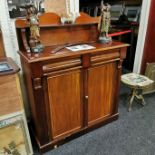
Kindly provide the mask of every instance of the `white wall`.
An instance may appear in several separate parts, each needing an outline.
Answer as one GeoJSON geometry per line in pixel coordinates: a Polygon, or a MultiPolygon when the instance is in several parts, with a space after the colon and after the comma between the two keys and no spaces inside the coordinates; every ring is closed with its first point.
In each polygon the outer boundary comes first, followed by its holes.
{"type": "Polygon", "coordinates": [[[135,59],[134,63],[133,72],[139,73],[141,68],[142,59],[144,47],[145,40],[147,28],[148,22],[149,12],[150,8],[151,0],[143,0],[141,14],[141,18],[140,22],[139,31],[137,43],[137,46],[135,55],[135,59]]]}
{"type": "Polygon", "coordinates": [[[20,64],[19,55],[17,54],[18,48],[16,33],[15,29],[14,20],[11,20],[9,16],[9,12],[7,2],[7,0],[0,0],[0,19],[2,32],[4,45],[5,51],[7,57],[11,57],[20,67],[20,64]]]}

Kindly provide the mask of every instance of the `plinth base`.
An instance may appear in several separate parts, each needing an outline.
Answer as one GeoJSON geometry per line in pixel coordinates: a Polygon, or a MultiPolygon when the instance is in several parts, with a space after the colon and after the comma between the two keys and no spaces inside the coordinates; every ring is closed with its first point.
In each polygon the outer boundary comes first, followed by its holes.
{"type": "Polygon", "coordinates": [[[99,37],[98,42],[100,43],[107,44],[112,41],[111,37],[99,37]]]}

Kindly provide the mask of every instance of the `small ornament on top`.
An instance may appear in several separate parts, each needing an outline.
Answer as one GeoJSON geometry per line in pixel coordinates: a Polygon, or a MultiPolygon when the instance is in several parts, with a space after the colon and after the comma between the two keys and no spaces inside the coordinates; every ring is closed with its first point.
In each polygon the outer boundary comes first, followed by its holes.
{"type": "Polygon", "coordinates": [[[75,18],[73,13],[68,13],[70,14],[62,15],[61,18],[61,23],[64,24],[73,24],[75,22],[75,18]]]}
{"type": "Polygon", "coordinates": [[[64,24],[71,24],[75,23],[76,18],[79,16],[79,13],[76,12],[75,7],[74,5],[74,10],[71,10],[70,6],[71,8],[71,6],[70,2],[71,4],[70,0],[66,0],[66,12],[62,15],[61,16],[61,23],[64,24]]]}
{"type": "Polygon", "coordinates": [[[103,43],[108,43],[112,41],[111,37],[108,36],[109,29],[110,25],[111,16],[110,14],[110,10],[111,6],[110,5],[106,3],[105,5],[103,0],[102,2],[101,0],[101,15],[100,15],[101,17],[99,29],[100,32],[98,42],[103,43]]]}
{"type": "Polygon", "coordinates": [[[38,53],[43,51],[44,47],[41,43],[39,39],[40,37],[40,30],[39,25],[38,14],[37,16],[38,12],[37,9],[33,6],[35,5],[30,5],[26,7],[27,14],[27,18],[26,16],[28,23],[29,21],[30,31],[30,35],[29,44],[32,51],[33,52],[38,53]]]}

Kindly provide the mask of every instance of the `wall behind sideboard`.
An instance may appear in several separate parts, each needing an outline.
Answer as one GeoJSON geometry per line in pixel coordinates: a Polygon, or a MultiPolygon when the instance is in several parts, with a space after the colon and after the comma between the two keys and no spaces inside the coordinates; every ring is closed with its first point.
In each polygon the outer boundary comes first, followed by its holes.
{"type": "Polygon", "coordinates": [[[45,0],[44,3],[45,11],[48,12],[53,12],[59,14],[57,15],[61,15],[65,13],[66,11],[66,0],[59,0],[59,3],[58,0],[45,0]]]}

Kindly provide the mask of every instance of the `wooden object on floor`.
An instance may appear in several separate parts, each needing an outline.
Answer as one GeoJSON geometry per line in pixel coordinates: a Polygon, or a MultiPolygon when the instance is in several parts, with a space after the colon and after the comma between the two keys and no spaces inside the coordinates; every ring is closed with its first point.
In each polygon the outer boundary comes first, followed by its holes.
{"type": "Polygon", "coordinates": [[[56,15],[52,14],[54,20],[49,23],[47,18],[43,19],[47,15],[45,14],[40,17],[45,22],[40,22],[40,39],[45,47],[44,51],[39,54],[26,52],[28,48],[27,40],[29,40],[29,31],[27,25],[24,26],[24,22],[20,20],[16,21],[16,25],[19,45],[20,49],[19,53],[20,55],[22,66],[25,77],[25,82],[32,114],[31,123],[32,130],[36,139],[41,152],[44,152],[61,143],[79,133],[82,134],[88,131],[118,118],[118,112],[119,88],[122,62],[126,55],[127,44],[114,41],[108,44],[101,44],[97,43],[98,37],[98,18],[94,18],[82,13],[80,17],[77,18],[75,24],[66,24],[62,25],[56,15]],[[83,50],[75,52],[65,48],[68,44],[83,44],[86,43],[94,47],[94,49],[88,50],[83,50]]]}
{"type": "Polygon", "coordinates": [[[0,58],[0,139],[2,139],[0,143],[0,152],[4,154],[9,153],[3,148],[7,148],[7,150],[15,153],[15,151],[23,155],[32,155],[32,148],[29,134],[26,120],[23,106],[22,97],[20,86],[19,78],[18,76],[19,68],[11,58],[0,58]],[[13,148],[11,148],[11,144],[15,144],[13,148]],[[12,130],[16,128],[17,128],[18,126],[18,130],[12,130]],[[8,66],[9,66],[9,70],[8,67],[6,71],[6,68],[8,66]]]}
{"type": "Polygon", "coordinates": [[[125,74],[121,76],[121,81],[131,89],[131,94],[129,95],[131,95],[129,99],[129,104],[128,111],[131,111],[132,110],[132,106],[134,99],[137,99],[142,102],[140,103],[143,105],[147,104],[146,103],[143,96],[142,91],[143,93],[143,89],[146,89],[150,87],[152,83],[153,83],[155,82],[151,80],[147,77],[139,74],[133,73],[127,73],[129,74],[125,74]]]}

